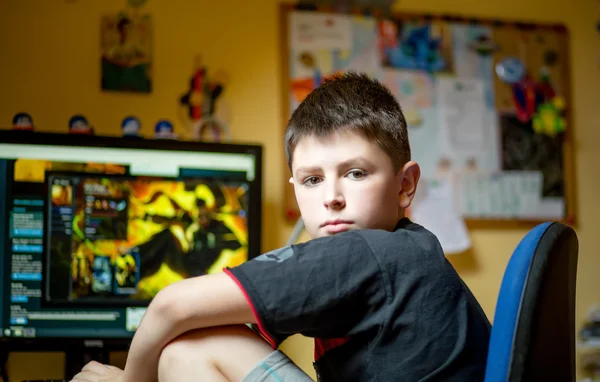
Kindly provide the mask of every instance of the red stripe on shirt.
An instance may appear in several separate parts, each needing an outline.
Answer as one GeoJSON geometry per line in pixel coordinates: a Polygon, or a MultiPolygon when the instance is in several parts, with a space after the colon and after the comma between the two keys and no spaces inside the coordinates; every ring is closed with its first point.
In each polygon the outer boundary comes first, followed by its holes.
{"type": "Polygon", "coordinates": [[[254,316],[257,323],[260,334],[269,342],[273,349],[277,349],[276,343],[273,339],[264,328],[256,309],[253,303],[248,294],[243,286],[235,276],[231,273],[229,269],[226,268],[222,270],[226,274],[236,283],[242,292],[248,303],[254,316]]]}

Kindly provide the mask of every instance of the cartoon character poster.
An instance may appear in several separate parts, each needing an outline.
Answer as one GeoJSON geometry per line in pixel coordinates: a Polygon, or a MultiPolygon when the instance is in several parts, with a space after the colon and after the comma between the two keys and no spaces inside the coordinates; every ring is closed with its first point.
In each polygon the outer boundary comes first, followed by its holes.
{"type": "Polygon", "coordinates": [[[453,72],[451,44],[451,33],[448,24],[440,22],[412,22],[400,20],[382,20],[378,26],[380,38],[379,50],[382,66],[398,69],[405,69],[422,70],[428,72],[453,72]]]}
{"type": "Polygon", "coordinates": [[[114,15],[105,15],[101,21],[101,84],[102,90],[111,91],[136,92],[149,93],[152,88],[152,21],[149,15],[134,16],[122,13],[114,15]]]}

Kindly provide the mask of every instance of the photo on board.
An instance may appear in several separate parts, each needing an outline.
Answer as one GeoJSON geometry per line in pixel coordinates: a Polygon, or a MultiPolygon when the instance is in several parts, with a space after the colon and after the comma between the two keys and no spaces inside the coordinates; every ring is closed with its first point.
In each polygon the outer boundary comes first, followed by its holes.
{"type": "Polygon", "coordinates": [[[150,93],[152,88],[152,20],[149,14],[135,17],[122,13],[103,16],[101,20],[101,89],[107,91],[114,91],[150,93]]]}

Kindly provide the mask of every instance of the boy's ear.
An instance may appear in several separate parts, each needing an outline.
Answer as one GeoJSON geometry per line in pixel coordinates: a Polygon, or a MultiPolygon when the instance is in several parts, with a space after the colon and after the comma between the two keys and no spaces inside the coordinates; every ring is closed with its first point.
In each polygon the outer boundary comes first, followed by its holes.
{"type": "Polygon", "coordinates": [[[418,164],[413,161],[408,161],[403,167],[400,172],[402,177],[401,182],[401,188],[399,198],[399,206],[404,209],[409,207],[415,195],[417,188],[418,182],[420,178],[420,168],[418,164]]]}

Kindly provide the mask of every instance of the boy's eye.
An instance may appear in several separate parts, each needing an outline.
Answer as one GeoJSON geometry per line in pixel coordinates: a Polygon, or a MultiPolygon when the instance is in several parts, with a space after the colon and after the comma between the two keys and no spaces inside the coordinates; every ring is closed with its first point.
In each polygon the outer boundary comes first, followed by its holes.
{"type": "Polygon", "coordinates": [[[306,178],[303,182],[303,184],[307,186],[312,186],[317,185],[320,181],[321,180],[317,177],[313,176],[306,178]]]}
{"type": "Polygon", "coordinates": [[[355,180],[361,180],[366,176],[365,172],[364,172],[360,170],[352,170],[354,171],[350,171],[347,175],[350,179],[355,180]]]}

